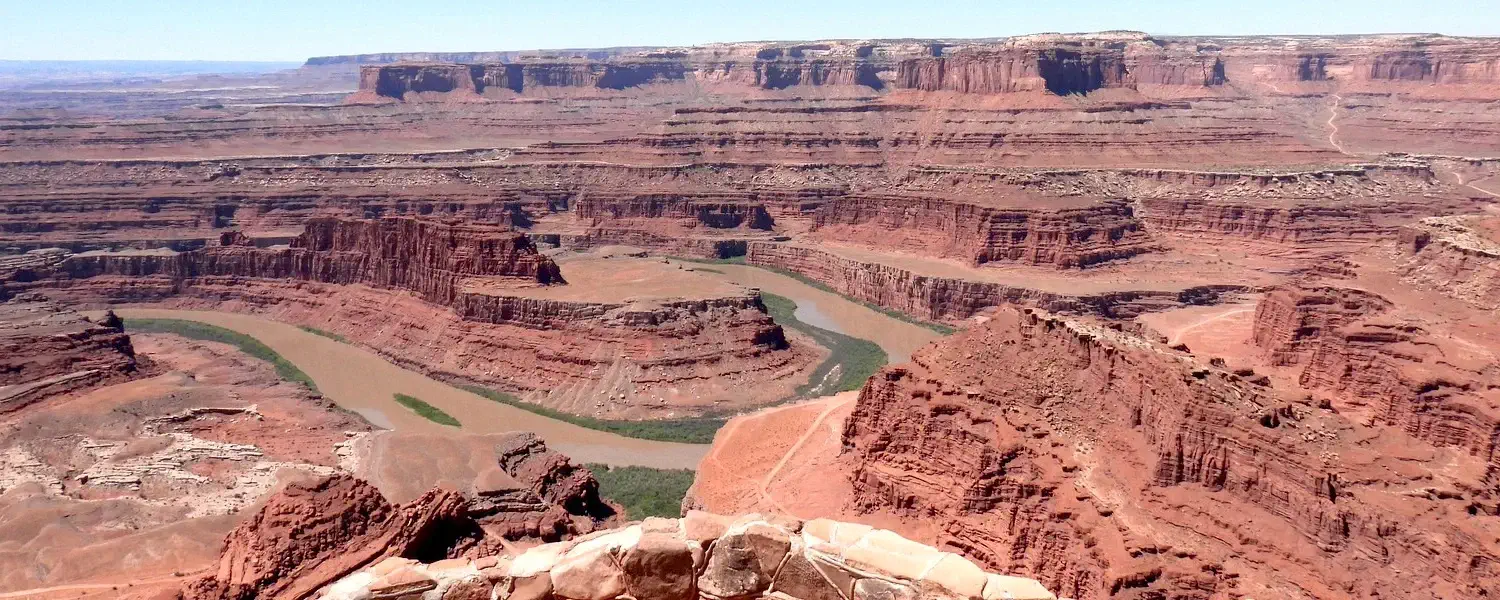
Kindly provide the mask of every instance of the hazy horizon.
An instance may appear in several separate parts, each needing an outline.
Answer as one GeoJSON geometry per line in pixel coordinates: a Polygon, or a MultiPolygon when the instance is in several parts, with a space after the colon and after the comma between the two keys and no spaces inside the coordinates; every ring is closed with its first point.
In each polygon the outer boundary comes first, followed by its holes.
{"type": "Polygon", "coordinates": [[[910,2],[828,0],[812,3],[772,0],[757,3],[581,0],[566,4],[529,1],[498,5],[470,0],[441,0],[419,3],[385,0],[266,0],[230,9],[180,0],[137,0],[99,11],[97,3],[69,0],[46,3],[2,0],[11,30],[0,41],[0,61],[166,61],[293,63],[319,56],[424,52],[477,52],[633,46],[672,46],[751,41],[834,39],[989,38],[1041,33],[1134,30],[1164,36],[1316,36],[1438,33],[1455,36],[1500,36],[1500,0],[1431,0],[1415,11],[1410,2],[1342,0],[1313,3],[1273,0],[1251,3],[1208,3],[1186,0],[1147,2],[1076,1],[1064,7],[1028,2],[984,2],[973,0],[918,5],[910,2]]]}

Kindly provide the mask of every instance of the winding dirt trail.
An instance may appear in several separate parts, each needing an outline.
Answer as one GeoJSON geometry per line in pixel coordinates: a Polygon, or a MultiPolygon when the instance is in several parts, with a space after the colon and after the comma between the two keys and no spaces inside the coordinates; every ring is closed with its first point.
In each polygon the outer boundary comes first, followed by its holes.
{"type": "Polygon", "coordinates": [[[731,512],[775,511],[795,516],[828,515],[819,511],[836,511],[848,494],[838,481],[819,479],[819,473],[837,459],[842,420],[851,412],[859,393],[850,391],[739,416],[729,422],[716,438],[716,444],[700,466],[699,482],[710,481],[712,486],[695,488],[694,495],[709,511],[731,512]],[[777,493],[784,497],[795,495],[798,510],[783,504],[777,493]]]}
{"type": "Polygon", "coordinates": [[[793,458],[823,426],[830,415],[851,404],[857,400],[857,395],[849,394],[839,394],[845,397],[838,400],[836,396],[830,399],[827,406],[817,416],[797,440],[759,482],[759,491],[761,496],[785,514],[794,514],[770,493],[769,487],[776,482],[777,477],[793,458]]]}
{"type": "Polygon", "coordinates": [[[1336,123],[1339,107],[1343,99],[1340,94],[1334,93],[1332,96],[1332,101],[1330,105],[1330,115],[1327,121],[1327,125],[1330,130],[1328,136],[1328,140],[1333,147],[1343,154],[1351,154],[1336,140],[1339,129],[1336,123]]]}
{"type": "Polygon", "coordinates": [[[1479,181],[1486,181],[1491,178],[1486,178],[1471,182],[1465,183],[1462,173],[1456,173],[1458,180],[1458,184],[1474,191],[1493,197],[1500,198],[1500,193],[1493,192],[1473,185],[1479,181]]]}
{"type": "Polygon", "coordinates": [[[1215,322],[1231,318],[1242,314],[1254,312],[1254,307],[1237,309],[1211,316],[1190,324],[1178,330],[1169,341],[1170,344],[1177,344],[1182,342],[1187,333],[1198,329],[1215,322]]]}

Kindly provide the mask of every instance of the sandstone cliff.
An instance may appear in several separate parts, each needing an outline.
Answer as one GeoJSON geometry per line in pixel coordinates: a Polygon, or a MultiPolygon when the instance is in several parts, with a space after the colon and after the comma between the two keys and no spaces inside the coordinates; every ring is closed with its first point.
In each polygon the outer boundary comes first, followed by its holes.
{"type": "Polygon", "coordinates": [[[467,279],[498,281],[513,287],[565,283],[555,263],[540,255],[525,234],[494,227],[454,224],[407,218],[391,218],[369,221],[315,217],[306,223],[304,233],[291,240],[290,247],[264,249],[245,244],[239,234],[226,232],[220,246],[183,253],[151,252],[136,254],[84,253],[71,257],[58,268],[72,278],[82,279],[100,276],[161,276],[174,280],[216,276],[289,279],[339,284],[360,284],[412,291],[430,302],[446,305],[455,303],[467,279]]]}
{"type": "Polygon", "coordinates": [[[742,288],[708,297],[574,300],[536,293],[547,285],[563,283],[559,266],[539,254],[527,235],[491,226],[450,224],[407,218],[364,220],[316,218],[286,247],[260,248],[231,233],[220,245],[187,252],[90,252],[73,255],[39,277],[0,282],[6,289],[35,289],[84,303],[157,303],[180,307],[253,312],[330,331],[374,350],[401,364],[442,378],[502,388],[551,407],[583,414],[643,417],[669,416],[706,411],[718,403],[751,404],[773,401],[789,395],[816,357],[813,349],[792,345],[753,292],[742,288]],[[755,382],[757,393],[747,395],[726,381],[755,382]]]}
{"type": "Polygon", "coordinates": [[[975,45],[936,57],[907,59],[900,63],[896,79],[900,87],[921,90],[989,94],[1045,90],[1056,95],[1083,94],[1103,88],[1131,87],[1143,84],[1207,87],[1225,84],[1224,66],[1215,53],[1200,46],[1158,44],[1145,36],[1101,36],[1073,39],[1057,36],[1029,36],[988,47],[975,45]]]}
{"type": "Polygon", "coordinates": [[[1406,282],[1417,286],[1429,286],[1447,295],[1483,309],[1500,309],[1500,219],[1484,215],[1427,218],[1403,230],[1402,239],[1409,257],[1399,270],[1406,282]]]}
{"type": "Polygon", "coordinates": [[[0,413],[14,412],[45,398],[94,385],[125,380],[137,375],[138,363],[129,336],[124,333],[121,322],[111,313],[97,322],[60,307],[42,297],[23,295],[0,304],[0,413]]]}
{"type": "Polygon", "coordinates": [[[361,69],[360,90],[351,101],[419,99],[426,92],[478,97],[491,88],[519,93],[540,88],[582,88],[618,90],[654,84],[694,81],[743,89],[781,89],[793,86],[845,86],[875,91],[894,90],[940,91],[973,94],[1046,93],[1062,96],[1112,88],[1182,87],[1209,90],[1237,80],[1292,83],[1333,81],[1352,84],[1421,83],[1462,87],[1495,84],[1500,51],[1485,40],[1434,36],[1371,36],[1349,40],[1309,37],[1280,39],[1155,37],[1131,31],[1071,35],[1043,34],[993,40],[930,41],[837,41],[790,44],[725,44],[565,58],[466,55],[433,56],[445,62],[390,64],[388,60],[369,60],[361,69]]]}
{"type": "Polygon", "coordinates": [[[993,568],[1037,578],[1060,593],[1080,598],[1376,597],[1391,589],[1414,592],[1408,597],[1483,598],[1495,577],[1497,548],[1481,517],[1497,500],[1478,457],[1454,456],[1472,475],[1422,494],[1402,491],[1434,477],[1438,464],[1405,473],[1392,472],[1403,446],[1423,445],[1398,430],[1371,431],[1337,412],[1279,398],[1276,390],[1109,327],[1005,308],[985,323],[915,354],[913,364],[888,367],[868,382],[844,428],[844,449],[853,462],[854,511],[897,516],[944,547],[955,548],[993,568]],[[1362,456],[1350,451],[1375,434],[1392,455],[1362,456]]]}
{"type": "Polygon", "coordinates": [[[1256,307],[1255,344],[1269,353],[1275,363],[1300,366],[1299,384],[1307,389],[1332,395],[1330,403],[1346,415],[1395,428],[1437,447],[1454,447],[1478,459],[1485,467],[1481,485],[1493,491],[1500,482],[1500,455],[1496,455],[1500,432],[1500,411],[1496,410],[1500,377],[1485,352],[1459,353],[1444,349],[1448,343],[1407,318],[1381,296],[1358,290],[1334,288],[1287,288],[1267,294],[1256,307]]]}

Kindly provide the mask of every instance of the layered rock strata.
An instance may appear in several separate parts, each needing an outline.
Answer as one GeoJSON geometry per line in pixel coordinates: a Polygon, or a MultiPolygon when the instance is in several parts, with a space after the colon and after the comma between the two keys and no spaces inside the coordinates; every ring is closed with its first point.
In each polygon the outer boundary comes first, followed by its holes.
{"type": "Polygon", "coordinates": [[[588,414],[645,417],[705,411],[720,402],[752,403],[773,401],[787,394],[814,357],[810,349],[791,345],[752,291],[699,298],[665,298],[653,300],[577,301],[532,294],[539,286],[563,282],[557,265],[539,254],[524,234],[487,226],[445,224],[406,218],[371,220],[314,219],[289,247],[258,248],[241,236],[225,235],[225,244],[187,252],[78,253],[54,266],[50,275],[0,283],[7,290],[35,289],[86,303],[162,303],[175,307],[249,311],[331,331],[376,350],[399,364],[452,380],[482,383],[526,394],[526,398],[555,408],[588,414]],[[725,381],[755,382],[765,397],[746,398],[725,381]]]}
{"type": "Polygon", "coordinates": [[[51,396],[69,393],[95,385],[124,381],[137,375],[139,365],[129,337],[123,330],[121,322],[111,314],[96,322],[35,295],[23,295],[0,304],[0,413],[13,412],[51,396]]]}
{"type": "MultiPolygon", "coordinates": [[[[492,89],[521,93],[548,87],[611,90],[690,81],[765,89],[805,86],[859,87],[869,91],[910,90],[987,94],[1038,92],[1064,96],[1117,88],[1178,87],[1212,89],[1233,81],[1388,83],[1420,83],[1459,86],[1493,84],[1500,53],[1486,40],[1430,36],[1372,36],[1350,41],[1325,38],[1282,38],[1276,41],[1252,38],[1165,38],[1130,31],[1074,35],[1044,34],[993,40],[908,40],[836,41],[786,44],[727,44],[600,54],[594,58],[507,57],[501,62],[458,64],[423,63],[363,65],[356,101],[400,100],[426,92],[480,94],[492,89]]],[[[497,59],[501,56],[454,56],[450,59],[497,59]]]]}
{"type": "Polygon", "coordinates": [[[1401,238],[1409,257],[1399,269],[1404,281],[1410,284],[1439,290],[1446,295],[1487,310],[1500,309],[1500,218],[1486,215],[1427,218],[1403,230],[1401,238]]]}
{"type": "Polygon", "coordinates": [[[524,234],[483,226],[442,223],[408,218],[390,218],[370,221],[320,218],[308,221],[303,232],[286,248],[258,248],[239,232],[225,233],[216,248],[182,253],[158,252],[123,256],[106,253],[85,253],[73,256],[59,267],[68,278],[83,279],[101,276],[162,277],[175,281],[206,277],[245,277],[298,280],[345,285],[358,284],[410,291],[437,305],[461,305],[464,286],[471,280],[514,287],[565,283],[555,263],[540,255],[524,234]]]}
{"type": "Polygon", "coordinates": [[[1078,268],[1151,251],[1154,244],[1126,201],[1116,200],[1069,202],[1083,206],[1046,208],[1049,198],[1011,199],[1009,207],[987,206],[983,203],[913,198],[849,196],[826,203],[817,210],[809,235],[819,239],[861,243],[885,249],[908,248],[935,256],[958,258],[976,265],[991,262],[1007,262],[1068,268],[1078,268]]]}
{"type": "Polygon", "coordinates": [[[1185,305],[1215,303],[1222,294],[1245,290],[1241,285],[1193,286],[1177,291],[1125,290],[1092,294],[1070,294],[1044,291],[1031,287],[949,277],[923,275],[910,269],[852,259],[810,246],[763,242],[748,242],[746,259],[749,264],[794,272],[826,285],[839,293],[867,303],[934,321],[954,321],[969,318],[1001,305],[1031,305],[1062,313],[1090,314],[1113,318],[1130,318],[1142,313],[1185,305]]]}
{"type": "Polygon", "coordinates": [[[844,450],[852,466],[853,513],[892,516],[924,540],[957,550],[991,568],[1036,578],[1058,593],[1079,598],[1376,597],[1388,590],[1432,590],[1431,597],[1484,598],[1500,564],[1489,516],[1497,500],[1481,459],[1467,451],[1441,454],[1445,460],[1410,465],[1401,456],[1425,445],[1400,429],[1372,428],[1334,411],[1280,396],[1276,389],[1122,331],[1040,312],[1002,309],[987,322],[914,354],[913,364],[888,367],[869,380],[843,430],[844,450]]]}
{"type": "Polygon", "coordinates": [[[1256,305],[1255,342],[1278,364],[1298,366],[1298,384],[1310,390],[1332,395],[1330,404],[1347,415],[1395,428],[1435,446],[1457,448],[1486,464],[1482,486],[1493,492],[1500,487],[1500,456],[1496,456],[1500,432],[1500,375],[1484,353],[1454,353],[1451,345],[1402,313],[1378,295],[1358,290],[1335,288],[1288,288],[1269,293],[1256,305]]]}

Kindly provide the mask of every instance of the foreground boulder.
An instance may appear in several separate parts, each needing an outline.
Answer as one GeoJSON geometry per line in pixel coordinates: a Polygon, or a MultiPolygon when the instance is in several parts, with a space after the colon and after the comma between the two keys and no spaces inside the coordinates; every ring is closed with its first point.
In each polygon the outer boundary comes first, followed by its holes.
{"type": "Polygon", "coordinates": [[[736,518],[693,512],[683,519],[653,519],[571,541],[545,544],[517,554],[471,560],[447,560],[424,564],[394,557],[350,574],[326,588],[320,597],[328,600],[420,597],[426,599],[505,598],[511,600],[614,600],[619,598],[665,600],[777,598],[803,600],[971,599],[1054,600],[1055,596],[1033,580],[988,573],[969,560],[866,525],[819,519],[804,523],[752,514],[736,518]]]}
{"type": "MultiPolygon", "coordinates": [[[[226,537],[217,572],[187,585],[183,596],[196,599],[302,598],[356,570],[378,564],[370,579],[374,597],[399,597],[418,594],[433,587],[420,563],[496,555],[508,540],[551,541],[587,533],[612,522],[615,510],[600,499],[593,473],[550,449],[535,434],[519,432],[503,436],[497,445],[497,464],[477,478],[472,497],[437,487],[403,506],[390,503],[374,486],[344,474],[290,484],[226,537]]],[[[590,564],[574,563],[572,567],[581,574],[598,570],[590,564]]],[[[646,563],[655,565],[656,558],[644,557],[646,563]]],[[[580,579],[580,585],[595,585],[580,579]]]]}
{"type": "Polygon", "coordinates": [[[467,515],[468,501],[455,491],[435,490],[404,506],[391,505],[373,486],[344,474],[289,485],[280,493],[270,498],[262,510],[228,534],[216,573],[193,582],[183,590],[185,599],[301,598],[352,571],[386,557],[405,556],[436,560],[478,549],[485,541],[483,532],[467,515]]]}
{"type": "Polygon", "coordinates": [[[595,524],[615,517],[615,510],[600,498],[597,481],[589,470],[575,463],[568,456],[549,450],[543,440],[531,432],[514,432],[505,435],[496,444],[497,464],[481,473],[475,482],[470,514],[489,530],[507,539],[532,538],[555,541],[565,536],[592,532],[595,524]]]}

